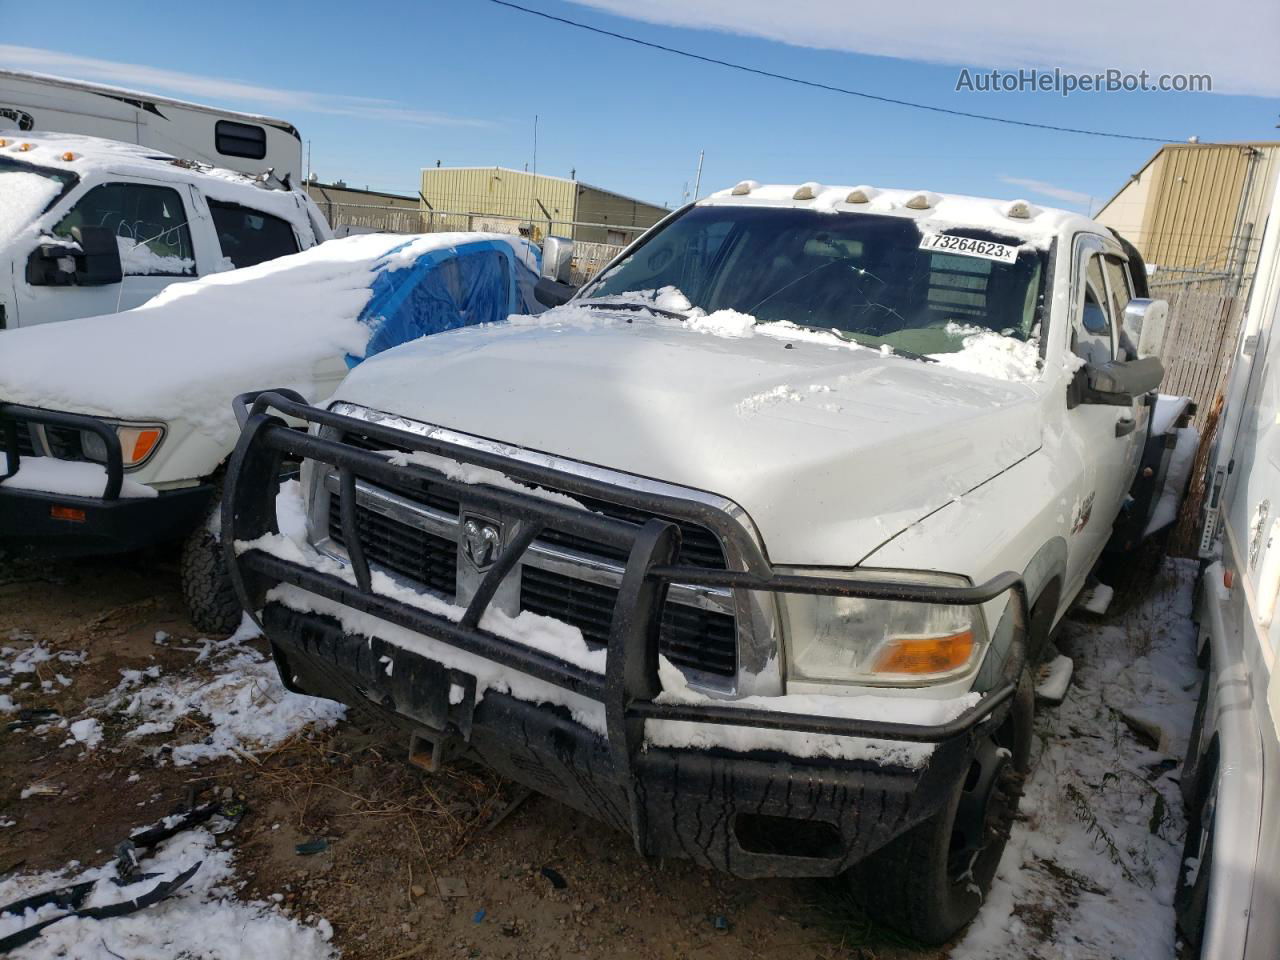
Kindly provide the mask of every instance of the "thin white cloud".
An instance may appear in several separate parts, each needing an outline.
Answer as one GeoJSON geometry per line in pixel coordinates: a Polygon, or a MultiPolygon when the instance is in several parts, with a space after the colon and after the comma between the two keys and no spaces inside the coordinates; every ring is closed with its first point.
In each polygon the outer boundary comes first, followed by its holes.
{"type": "MultiPolygon", "coordinates": [[[[1215,93],[1280,96],[1280,70],[1275,69],[1275,40],[1280,34],[1280,4],[1255,0],[1218,0],[1209,8],[1200,0],[1166,0],[1158,5],[1117,3],[1112,0],[1079,0],[1073,3],[977,2],[958,3],[953,0],[917,0],[907,3],[857,3],[847,0],[604,0],[572,0],[623,17],[660,24],[725,31],[799,46],[983,68],[1008,69],[1035,67],[1094,73],[1112,68],[1128,72],[1211,74],[1215,93]]],[[[858,87],[857,77],[845,79],[847,85],[858,87]]]]}
{"type": "Polygon", "coordinates": [[[87,57],[46,49],[0,44],[0,66],[64,76],[158,94],[214,101],[231,101],[254,112],[271,113],[306,113],[344,116],[418,126],[450,126],[473,127],[490,126],[488,121],[415,109],[393,100],[352,96],[314,91],[284,89],[225,78],[205,76],[129,63],[87,57]]]}
{"type": "Polygon", "coordinates": [[[1089,194],[1057,186],[1040,180],[1007,176],[998,177],[1002,182],[1023,188],[1035,194],[1051,198],[1076,207],[1090,210],[1094,198],[1089,194]]]}

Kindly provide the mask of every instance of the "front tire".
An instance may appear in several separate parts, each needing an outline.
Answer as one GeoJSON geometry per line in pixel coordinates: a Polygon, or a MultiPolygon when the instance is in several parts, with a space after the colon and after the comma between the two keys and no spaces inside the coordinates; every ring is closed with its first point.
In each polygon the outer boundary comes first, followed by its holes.
{"type": "Polygon", "coordinates": [[[966,776],[956,783],[941,810],[867,858],[855,869],[865,909],[873,919],[931,946],[948,941],[975,917],[990,889],[1016,814],[1023,780],[1028,772],[1035,691],[1029,674],[1024,672],[1013,705],[1000,728],[980,741],[966,776]]]}
{"type": "Polygon", "coordinates": [[[225,636],[235,631],[242,619],[242,608],[231,582],[225,561],[221,539],[213,533],[212,526],[220,515],[221,500],[220,489],[208,514],[188,537],[183,546],[180,564],[181,591],[192,623],[199,630],[206,633],[225,636]]]}

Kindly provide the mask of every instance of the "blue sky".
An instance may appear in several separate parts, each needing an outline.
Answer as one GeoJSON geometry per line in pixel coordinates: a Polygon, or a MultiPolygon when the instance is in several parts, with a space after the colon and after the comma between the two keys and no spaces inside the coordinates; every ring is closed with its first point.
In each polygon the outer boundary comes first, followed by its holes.
{"type": "MultiPolygon", "coordinates": [[[[761,181],[855,183],[1007,196],[1082,209],[1109,197],[1158,145],[1026,129],[917,111],[789,85],[683,59],[529,17],[480,0],[249,4],[228,0],[149,13],[145,5],[63,2],[55,19],[40,5],[0,0],[4,34],[0,65],[90,79],[283,117],[295,123],[312,146],[312,168],[324,179],[396,192],[415,193],[418,168],[435,164],[524,166],[533,160],[533,121],[539,115],[538,170],[569,175],[650,201],[675,205],[705,148],[704,192],[750,177],[761,181]]],[[[612,0],[525,0],[526,5],[642,38],[801,77],[940,106],[1062,125],[1179,139],[1260,140],[1280,138],[1280,75],[1261,42],[1224,43],[1234,18],[1252,16],[1251,28],[1236,36],[1278,35],[1274,4],[1237,0],[1216,4],[1212,21],[1182,0],[1161,9],[1170,31],[1134,40],[1143,20],[1105,3],[1107,29],[1093,32],[1080,25],[1093,14],[1078,2],[1057,11],[1031,4],[1025,22],[1011,21],[1007,5],[942,5],[934,18],[924,4],[896,11],[832,0],[612,0]],[[1106,65],[1213,73],[1217,86],[1249,94],[1078,93],[956,93],[959,65],[1016,67],[1031,64],[1095,67],[1106,65]],[[946,22],[951,8],[964,9],[965,23],[946,22]]]]}

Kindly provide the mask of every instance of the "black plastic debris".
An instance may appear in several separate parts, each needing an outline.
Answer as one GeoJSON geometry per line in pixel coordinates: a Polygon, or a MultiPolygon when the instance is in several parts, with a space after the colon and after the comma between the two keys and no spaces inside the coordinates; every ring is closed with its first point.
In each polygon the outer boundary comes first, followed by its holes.
{"type": "Polygon", "coordinates": [[[326,851],[329,846],[327,839],[323,838],[318,838],[295,845],[295,854],[302,856],[307,856],[317,854],[326,851]]]}
{"type": "Polygon", "coordinates": [[[567,882],[561,874],[553,868],[547,866],[543,866],[540,871],[541,875],[547,879],[556,890],[564,889],[568,886],[567,882]]]}

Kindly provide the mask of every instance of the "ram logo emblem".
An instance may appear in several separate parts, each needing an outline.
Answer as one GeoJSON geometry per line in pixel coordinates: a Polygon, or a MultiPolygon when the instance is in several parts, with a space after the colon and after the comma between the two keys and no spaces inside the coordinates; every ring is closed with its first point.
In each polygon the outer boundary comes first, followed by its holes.
{"type": "Polygon", "coordinates": [[[496,561],[501,551],[501,530],[497,524],[480,518],[468,517],[463,524],[463,550],[468,560],[479,570],[487,569],[496,561]]]}

